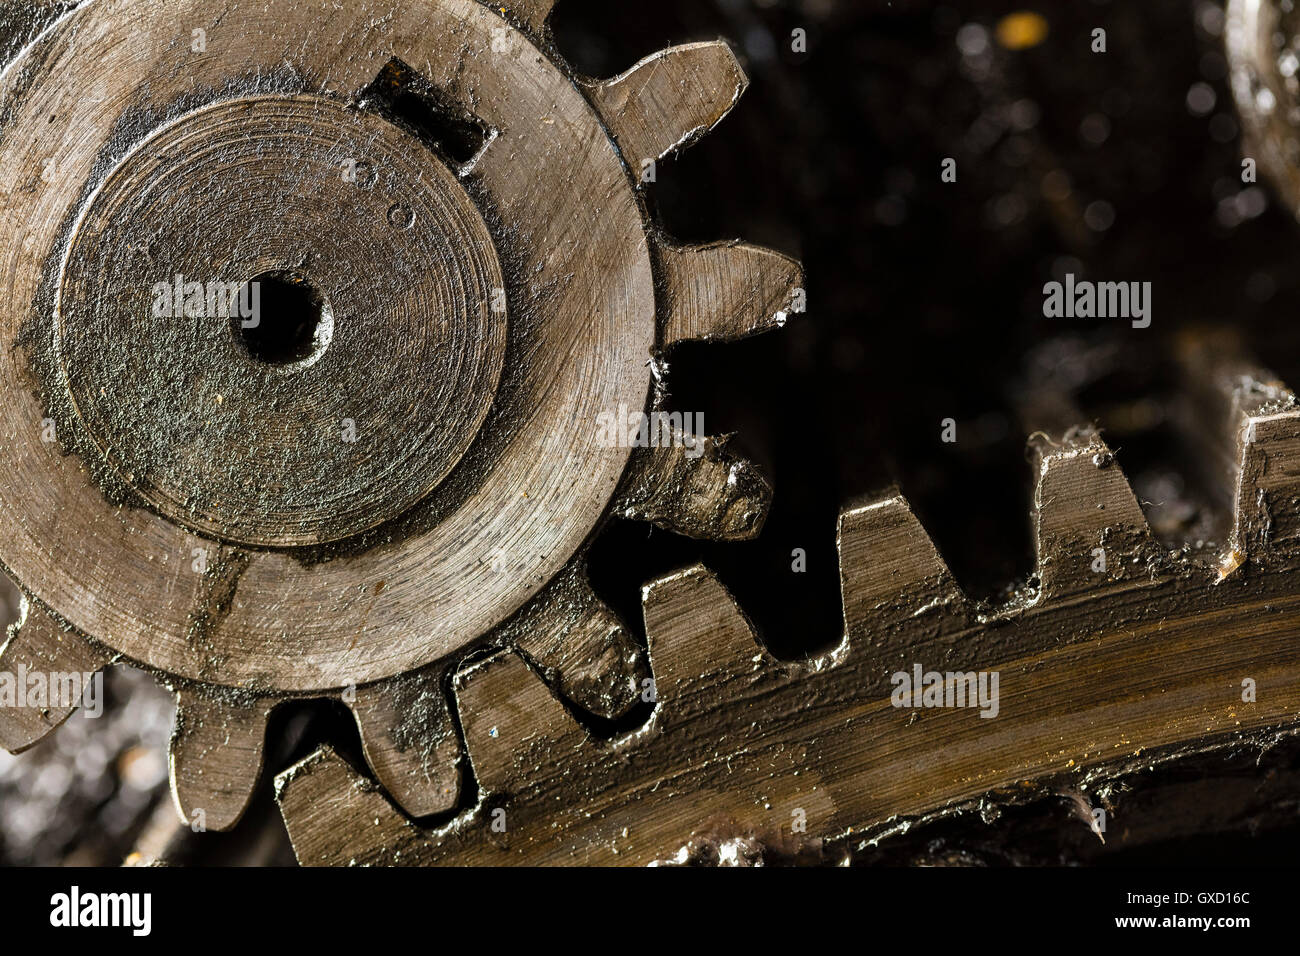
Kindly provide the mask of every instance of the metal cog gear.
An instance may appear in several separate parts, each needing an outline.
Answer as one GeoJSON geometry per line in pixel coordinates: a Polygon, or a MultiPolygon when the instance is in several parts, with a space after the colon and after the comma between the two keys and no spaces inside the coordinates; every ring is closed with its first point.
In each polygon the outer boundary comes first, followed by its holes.
{"type": "Polygon", "coordinates": [[[1292,391],[1245,360],[1236,342],[1210,335],[1183,344],[1178,356],[1200,433],[1209,439],[1201,457],[1222,499],[1222,537],[1174,546],[1157,538],[1110,448],[1074,405],[1074,395],[1098,381],[1087,362],[1057,363],[1035,382],[1032,511],[1037,573],[1002,602],[973,602],[963,593],[906,501],[899,493],[843,511],[838,530],[845,635],[834,651],[809,661],[779,661],[766,652],[740,608],[712,573],[698,566],[646,585],[642,600],[657,704],[645,725],[605,740],[580,725],[519,655],[506,650],[469,665],[456,675],[455,695],[480,800],[440,827],[426,828],[404,818],[377,787],[326,746],[277,777],[276,792],[299,861],[305,865],[654,864],[846,861],[878,841],[939,817],[1066,792],[1089,812],[1094,796],[1104,804],[1137,775],[1194,753],[1269,749],[1300,724],[1300,671],[1293,638],[1300,621],[1300,408],[1292,391]],[[919,664],[959,673],[997,671],[1001,681],[997,720],[983,720],[979,709],[898,706],[891,677],[919,664]]]}
{"type": "MultiPolygon", "coordinates": [[[[791,258],[740,243],[677,247],[650,222],[641,192],[646,165],[689,145],[731,110],[747,81],[728,45],[715,41],[665,49],[609,81],[580,78],[561,61],[546,33],[551,0],[237,4],[231,0],[94,0],[32,6],[0,85],[0,147],[5,228],[0,231],[0,394],[0,563],[24,592],[23,616],[0,653],[0,670],[90,671],[119,661],[148,669],[177,693],[178,708],[170,751],[172,790],[180,815],[221,831],[239,821],[260,774],[268,715],[287,698],[341,697],[353,711],[373,775],[412,817],[457,807],[462,759],[445,686],[466,654],[508,648],[508,666],[539,674],[574,707],[607,718],[627,712],[647,671],[637,644],[586,582],[585,546],[611,513],[701,537],[742,540],[759,532],[771,497],[766,481],[719,442],[639,447],[600,438],[600,416],[664,410],[665,353],[682,340],[727,341],[779,325],[802,306],[802,270],[791,258]],[[233,321],[154,315],[158,282],[274,286],[281,317],[264,301],[260,339],[233,321]]],[[[54,705],[0,710],[0,743],[15,753],[35,744],[74,709],[54,705]]],[[[517,706],[551,703],[530,691],[517,706]]]]}

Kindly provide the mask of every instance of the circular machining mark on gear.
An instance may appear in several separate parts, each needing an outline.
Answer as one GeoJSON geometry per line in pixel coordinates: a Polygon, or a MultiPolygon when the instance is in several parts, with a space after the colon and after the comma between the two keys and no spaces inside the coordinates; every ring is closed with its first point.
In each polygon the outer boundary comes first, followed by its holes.
{"type": "Polygon", "coordinates": [[[468,449],[491,405],[503,364],[506,332],[491,308],[492,291],[504,285],[491,237],[474,205],[452,173],[413,137],[372,115],[316,97],[239,99],[200,110],[153,134],[128,155],[95,194],[74,231],[59,293],[57,348],[77,416],[120,477],[162,514],[195,529],[237,542],[262,546],[304,545],[336,540],[373,527],[401,513],[437,486],[468,449]],[[365,155],[383,174],[375,188],[360,188],[339,173],[348,158],[365,155]],[[393,208],[405,210],[402,230],[390,228],[393,208]]]}

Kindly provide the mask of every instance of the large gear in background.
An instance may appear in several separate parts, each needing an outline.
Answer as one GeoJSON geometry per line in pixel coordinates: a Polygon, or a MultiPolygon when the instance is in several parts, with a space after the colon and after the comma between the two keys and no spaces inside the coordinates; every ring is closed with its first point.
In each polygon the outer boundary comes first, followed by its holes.
{"type": "Polygon", "coordinates": [[[1074,397],[1114,372],[1114,363],[1084,350],[1050,350],[1038,359],[1024,416],[1042,426],[1030,436],[1035,574],[1000,601],[976,601],[964,593],[901,493],[843,510],[837,534],[844,613],[843,638],[827,655],[784,662],[767,653],[743,611],[714,575],[700,565],[650,583],[642,592],[656,707],[645,724],[608,738],[580,725],[519,656],[505,649],[458,672],[454,690],[479,799],[452,819],[430,828],[410,821],[330,747],[322,748],[276,778],[276,793],[299,861],[305,865],[676,864],[843,863],[908,829],[972,811],[994,820],[1002,807],[1061,794],[1104,842],[1105,815],[1123,807],[1123,791],[1152,771],[1205,754],[1262,754],[1300,730],[1300,670],[1293,637],[1300,622],[1300,406],[1293,391],[1249,361],[1231,338],[1205,333],[1182,344],[1173,359],[1185,374],[1188,405],[1207,441],[1202,461],[1224,495],[1228,523],[1209,538],[1165,542],[1154,533],[1111,449],[1075,405],[1074,397]],[[1000,674],[997,711],[897,701],[894,676],[920,666],[940,674],[940,700],[967,674],[1000,674]]]}
{"type": "MultiPolygon", "coordinates": [[[[267,717],[290,698],[341,697],[353,711],[373,774],[407,813],[422,817],[458,806],[463,761],[446,694],[451,674],[468,655],[506,647],[581,712],[616,718],[636,703],[647,670],[636,643],[586,582],[584,548],[607,515],[639,518],[690,536],[740,540],[758,533],[771,498],[767,482],[717,442],[637,447],[602,437],[601,418],[662,409],[666,353],[681,340],[732,340],[779,324],[802,303],[801,270],[791,259],[737,242],[679,248],[650,223],[640,191],[655,161],[690,144],[731,110],[746,81],[724,42],[671,47],[607,81],[575,77],[546,39],[547,0],[239,4],[225,0],[96,0],[44,8],[48,19],[0,80],[4,222],[0,238],[0,456],[0,562],[23,591],[23,615],[0,654],[0,670],[89,671],[120,660],[152,671],[178,695],[169,761],[179,813],[220,831],[237,823],[259,778],[267,717]],[[229,319],[154,315],[155,287],[178,278],[279,290],[255,334],[229,319]]],[[[21,752],[55,728],[73,708],[52,705],[0,711],[0,745],[21,752]]]]}

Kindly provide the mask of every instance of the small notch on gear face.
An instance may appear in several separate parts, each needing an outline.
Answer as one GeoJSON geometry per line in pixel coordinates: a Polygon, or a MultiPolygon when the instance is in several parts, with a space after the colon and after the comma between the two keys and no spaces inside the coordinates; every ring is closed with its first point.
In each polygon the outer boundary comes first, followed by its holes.
{"type": "Polygon", "coordinates": [[[471,162],[491,138],[492,132],[483,122],[440,92],[421,74],[399,59],[392,59],[380,72],[361,97],[362,103],[414,135],[453,166],[460,166],[471,162]]]}

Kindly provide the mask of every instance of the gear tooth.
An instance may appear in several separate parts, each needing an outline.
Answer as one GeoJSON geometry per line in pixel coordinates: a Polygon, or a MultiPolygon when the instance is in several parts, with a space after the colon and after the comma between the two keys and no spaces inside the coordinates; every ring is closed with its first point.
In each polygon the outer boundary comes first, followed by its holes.
{"type": "MultiPolygon", "coordinates": [[[[44,673],[48,692],[51,684],[49,675],[56,673],[83,675],[96,672],[109,663],[109,657],[73,631],[65,630],[55,619],[24,595],[19,622],[8,627],[8,639],[0,651],[0,673],[12,675],[14,689],[27,687],[23,674],[44,673]]],[[[79,703],[55,706],[48,694],[43,706],[0,706],[0,745],[14,755],[32,747],[66,720],[78,707],[79,703]]]]}
{"type": "Polygon", "coordinates": [[[1239,419],[1237,469],[1239,477],[1233,511],[1233,545],[1243,558],[1247,556],[1259,563],[1271,554],[1293,553],[1300,548],[1300,411],[1291,408],[1286,411],[1245,413],[1239,419]]]}
{"type": "Polygon", "coordinates": [[[619,77],[585,84],[589,96],[631,167],[639,171],[643,162],[656,160],[689,146],[727,115],[749,83],[730,45],[720,40],[688,44],[665,49],[645,58],[619,77]]]}
{"type": "Polygon", "coordinates": [[[435,671],[425,671],[358,688],[348,704],[357,722],[366,759],[378,779],[405,811],[416,818],[454,809],[460,796],[460,743],[451,718],[448,700],[435,671]]]}
{"type": "Polygon", "coordinates": [[[614,508],[625,517],[649,522],[667,530],[693,538],[722,541],[750,541],[760,533],[772,503],[772,487],[748,460],[733,454],[725,447],[727,439],[686,436],[673,427],[669,444],[637,449],[630,462],[614,508]]]}
{"type": "Polygon", "coordinates": [[[1081,427],[1068,430],[1058,442],[1040,432],[1031,440],[1035,472],[1033,520],[1038,576],[1043,596],[1051,597],[1088,590],[1103,583],[1138,575],[1149,578],[1147,564],[1157,550],[1149,525],[1122,469],[1095,430],[1081,427]]]}
{"type": "Polygon", "coordinates": [[[966,614],[966,599],[937,549],[903,496],[899,495],[844,511],[840,516],[837,540],[846,633],[851,646],[862,640],[874,641],[879,649],[900,624],[934,613],[948,613],[958,620],[966,614]]]}
{"type": "Polygon", "coordinates": [[[457,673],[455,681],[457,706],[465,738],[466,747],[480,790],[488,794],[508,793],[525,786],[538,765],[564,759],[589,743],[589,736],[519,655],[502,651],[457,673]]]}
{"type": "Polygon", "coordinates": [[[660,326],[660,346],[665,349],[687,340],[728,342],[784,325],[790,313],[803,309],[799,298],[804,279],[802,267],[796,260],[768,249],[736,242],[683,247],[658,246],[658,260],[667,295],[667,307],[660,326]]]}
{"type": "Polygon", "coordinates": [[[619,618],[593,591],[581,562],[573,564],[556,580],[536,606],[524,614],[518,625],[516,643],[520,650],[543,670],[554,673],[560,694],[590,713],[610,720],[624,715],[638,701],[637,690],[649,674],[640,647],[619,618]]]}
{"type": "Polygon", "coordinates": [[[747,686],[766,672],[773,661],[758,642],[754,629],[733,597],[711,571],[699,566],[655,580],[643,588],[643,604],[656,701],[670,703],[670,717],[717,707],[719,700],[739,698],[747,686]]]}
{"type": "Polygon", "coordinates": [[[1217,446],[1210,454],[1226,463],[1220,474],[1224,497],[1232,503],[1231,547],[1222,564],[1225,576],[1248,558],[1257,563],[1300,549],[1300,407],[1292,390],[1271,373],[1259,367],[1247,354],[1238,337],[1232,333],[1206,334],[1182,341],[1179,358],[1189,383],[1198,388],[1200,418],[1217,428],[1217,446]]]}
{"type": "Polygon", "coordinates": [[[491,5],[497,7],[512,15],[539,36],[543,33],[548,19],[558,0],[501,0],[491,5]]]}
{"type": "Polygon", "coordinates": [[[298,861],[302,866],[342,866],[366,863],[390,863],[400,861],[401,850],[411,838],[418,835],[415,827],[398,813],[377,787],[351,767],[327,745],[275,777],[275,796],[298,861]]]}
{"type": "Polygon", "coordinates": [[[231,696],[220,700],[187,687],[177,691],[177,710],[169,747],[169,766],[173,799],[183,821],[217,831],[228,831],[237,824],[248,806],[261,774],[267,718],[277,701],[268,698],[231,696]]]}

